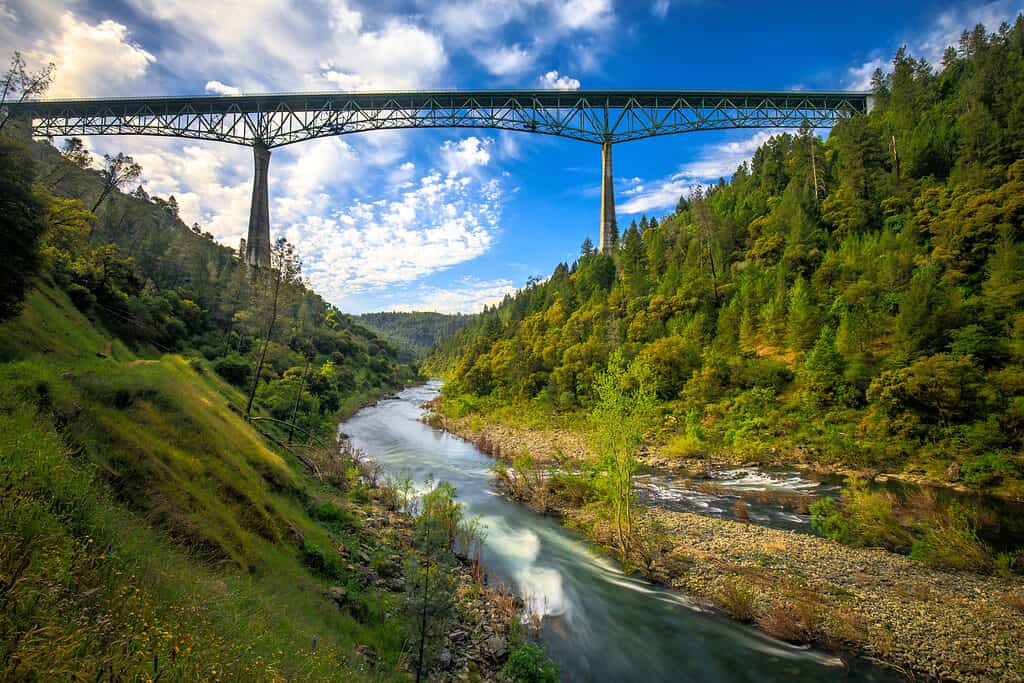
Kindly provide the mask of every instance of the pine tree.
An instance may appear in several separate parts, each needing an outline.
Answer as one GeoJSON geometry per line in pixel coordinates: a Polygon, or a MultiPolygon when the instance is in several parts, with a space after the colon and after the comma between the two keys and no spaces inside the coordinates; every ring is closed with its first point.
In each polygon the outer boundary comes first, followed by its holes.
{"type": "Polygon", "coordinates": [[[818,334],[819,327],[818,310],[812,302],[810,293],[806,282],[802,276],[797,278],[789,293],[787,317],[787,343],[792,350],[799,352],[810,348],[818,334]]]}

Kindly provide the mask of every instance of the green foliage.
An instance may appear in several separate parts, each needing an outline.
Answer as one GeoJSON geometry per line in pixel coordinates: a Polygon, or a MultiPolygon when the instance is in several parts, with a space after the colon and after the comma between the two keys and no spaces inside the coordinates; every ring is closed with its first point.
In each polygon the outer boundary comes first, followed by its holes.
{"type": "Polygon", "coordinates": [[[233,385],[240,388],[245,387],[248,383],[252,374],[252,366],[250,361],[237,352],[233,352],[214,361],[213,366],[216,372],[233,385]]]}
{"type": "Polygon", "coordinates": [[[847,545],[881,547],[893,550],[901,550],[910,546],[913,537],[898,523],[894,513],[894,498],[888,493],[870,490],[866,482],[851,476],[844,494],[844,504],[841,508],[833,498],[823,498],[811,505],[812,525],[815,530],[828,538],[847,545]]]}
{"type": "Polygon", "coordinates": [[[0,320],[8,319],[18,312],[31,281],[39,266],[38,248],[41,236],[46,227],[45,214],[46,203],[33,188],[35,167],[28,150],[4,137],[0,137],[0,196],[2,203],[0,214],[0,250],[4,255],[4,264],[0,272],[0,320]]]}
{"type": "Polygon", "coordinates": [[[596,481],[598,493],[613,512],[619,549],[625,559],[628,555],[633,531],[631,506],[635,495],[633,480],[638,464],[637,455],[653,414],[655,399],[653,370],[645,358],[637,358],[627,365],[619,350],[610,356],[607,370],[598,376],[595,383],[597,400],[591,415],[594,446],[599,457],[596,481]]]}
{"type": "Polygon", "coordinates": [[[557,683],[559,670],[558,666],[547,659],[542,648],[532,643],[523,643],[514,648],[502,669],[502,673],[512,681],[516,683],[557,683]]]}
{"type": "Polygon", "coordinates": [[[402,361],[409,362],[423,358],[432,348],[464,327],[472,320],[474,316],[459,314],[451,315],[429,312],[383,312],[363,314],[355,316],[356,320],[396,346],[402,361]]]}
{"type": "Polygon", "coordinates": [[[975,515],[965,507],[953,503],[921,524],[920,536],[914,540],[911,550],[911,557],[931,566],[947,569],[974,571],[986,571],[993,568],[993,554],[991,549],[978,539],[975,515]]]}
{"type": "Polygon", "coordinates": [[[301,558],[304,565],[310,569],[313,573],[328,579],[337,579],[341,577],[342,573],[337,558],[325,551],[319,546],[308,541],[304,541],[300,549],[301,558]]]}
{"type": "Polygon", "coordinates": [[[606,256],[585,248],[575,263],[559,264],[548,281],[534,283],[481,314],[435,350],[426,365],[447,374],[446,404],[464,413],[506,406],[543,408],[560,420],[587,414],[598,399],[597,379],[614,350],[650,361],[660,408],[681,431],[659,433],[672,452],[688,455],[711,451],[742,458],[800,448],[823,459],[900,468],[914,452],[980,463],[968,473],[977,484],[1020,492],[1019,455],[1024,447],[1024,265],[1024,127],[1015,126],[1024,76],[1024,21],[995,33],[973,32],[969,43],[953,49],[939,72],[901,50],[894,59],[892,75],[876,78],[876,105],[872,113],[839,122],[824,143],[809,131],[772,137],[727,181],[680,199],[675,213],[657,221],[643,217],[606,256]],[[755,386],[771,392],[757,395],[761,416],[736,414],[755,386]],[[682,430],[693,412],[703,417],[700,438],[682,430]],[[988,454],[1007,454],[1007,464],[988,454]]]}
{"type": "Polygon", "coordinates": [[[9,655],[0,666],[0,678],[55,680],[112,676],[126,680],[206,678],[321,680],[338,675],[350,680],[400,680],[400,621],[381,618],[365,625],[324,603],[322,580],[305,568],[301,557],[324,557],[316,566],[347,584],[357,580],[329,556],[335,542],[329,529],[343,524],[342,505],[310,505],[308,500],[323,493],[304,477],[300,464],[275,452],[229,406],[240,394],[212,373],[196,374],[190,362],[174,355],[141,363],[133,351],[85,318],[57,288],[45,287],[30,292],[21,316],[0,325],[0,475],[0,575],[21,577],[1,589],[7,608],[0,610],[0,647],[9,655]],[[372,673],[350,667],[356,642],[373,649],[380,661],[372,673]],[[320,634],[319,657],[309,657],[309,634],[320,634]],[[290,540],[304,537],[307,552],[296,552],[290,540]]]}

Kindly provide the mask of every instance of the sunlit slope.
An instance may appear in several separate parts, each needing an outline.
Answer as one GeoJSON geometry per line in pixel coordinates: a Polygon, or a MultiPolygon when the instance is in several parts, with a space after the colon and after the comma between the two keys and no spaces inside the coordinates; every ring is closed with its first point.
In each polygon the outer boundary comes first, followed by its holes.
{"type": "Polygon", "coordinates": [[[243,397],[200,364],[172,355],[149,359],[137,358],[78,313],[62,292],[44,287],[32,293],[22,315],[0,327],[0,411],[0,600],[11,600],[0,619],[0,637],[23,631],[13,656],[0,665],[0,679],[20,677],[69,680],[70,674],[134,679],[159,673],[168,681],[196,673],[216,678],[215,670],[250,679],[321,679],[327,676],[358,677],[354,643],[365,643],[388,658],[400,648],[397,636],[381,626],[360,624],[324,599],[324,584],[302,567],[297,546],[303,541],[329,548],[339,542],[306,512],[313,504],[336,499],[307,480],[301,470],[270,449],[233,408],[243,397]],[[312,637],[318,637],[317,655],[310,655],[312,637]]]}

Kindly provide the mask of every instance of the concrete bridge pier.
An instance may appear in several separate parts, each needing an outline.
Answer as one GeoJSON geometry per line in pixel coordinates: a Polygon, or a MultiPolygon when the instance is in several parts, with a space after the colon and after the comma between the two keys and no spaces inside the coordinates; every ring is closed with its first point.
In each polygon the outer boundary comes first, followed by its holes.
{"type": "Polygon", "coordinates": [[[266,267],[270,265],[270,246],[269,193],[268,175],[271,152],[263,141],[256,141],[253,147],[254,153],[254,176],[245,260],[248,265],[258,267],[266,267]]]}
{"type": "Polygon", "coordinates": [[[610,254],[617,242],[618,236],[614,195],[614,180],[612,166],[612,142],[607,140],[602,143],[602,183],[599,250],[603,254],[610,254]]]}

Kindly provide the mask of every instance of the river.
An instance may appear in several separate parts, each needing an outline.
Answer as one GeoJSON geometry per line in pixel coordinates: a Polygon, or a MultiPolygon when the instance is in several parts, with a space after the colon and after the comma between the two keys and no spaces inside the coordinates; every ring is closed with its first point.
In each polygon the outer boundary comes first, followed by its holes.
{"type": "Polygon", "coordinates": [[[564,681],[709,681],[903,681],[894,673],[862,663],[847,668],[834,654],[784,644],[752,628],[699,608],[684,594],[662,589],[622,572],[614,562],[594,552],[584,541],[552,520],[494,493],[490,469],[494,461],[467,442],[421,423],[422,403],[438,395],[439,381],[412,388],[361,411],[340,426],[356,446],[393,476],[411,476],[419,487],[429,478],[454,484],[468,516],[478,516],[488,528],[482,560],[490,579],[512,585],[544,615],[541,638],[549,657],[559,664],[564,681]]]}

